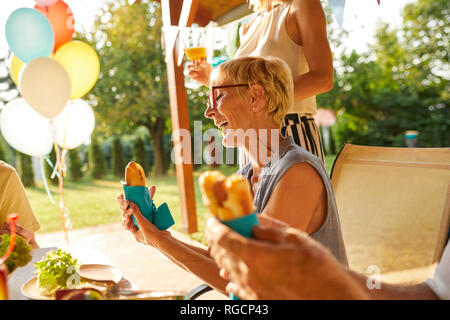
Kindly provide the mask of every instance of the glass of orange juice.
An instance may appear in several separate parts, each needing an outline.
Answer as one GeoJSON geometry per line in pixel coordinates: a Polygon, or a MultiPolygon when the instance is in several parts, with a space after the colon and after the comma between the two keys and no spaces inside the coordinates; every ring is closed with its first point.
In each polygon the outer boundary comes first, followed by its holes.
{"type": "Polygon", "coordinates": [[[183,40],[185,48],[185,54],[188,60],[194,62],[194,64],[198,64],[207,59],[207,55],[206,43],[207,41],[206,34],[206,30],[203,28],[195,27],[191,27],[183,40]]]}

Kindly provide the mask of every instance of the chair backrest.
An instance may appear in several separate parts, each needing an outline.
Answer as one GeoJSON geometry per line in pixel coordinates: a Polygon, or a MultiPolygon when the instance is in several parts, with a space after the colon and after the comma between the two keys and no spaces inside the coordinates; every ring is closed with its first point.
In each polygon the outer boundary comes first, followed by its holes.
{"type": "Polygon", "coordinates": [[[368,267],[374,265],[378,267],[381,273],[424,267],[440,260],[448,236],[450,220],[450,148],[395,148],[362,146],[346,144],[336,158],[331,175],[331,179],[335,193],[344,239],[351,268],[361,272],[367,272],[368,267]]]}

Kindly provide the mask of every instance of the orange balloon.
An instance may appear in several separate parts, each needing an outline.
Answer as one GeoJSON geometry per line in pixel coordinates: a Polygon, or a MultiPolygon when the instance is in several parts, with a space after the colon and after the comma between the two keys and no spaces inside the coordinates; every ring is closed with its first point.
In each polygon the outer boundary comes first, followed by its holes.
{"type": "Polygon", "coordinates": [[[72,11],[68,5],[64,1],[60,0],[53,5],[46,7],[35,5],[34,8],[38,10],[46,16],[50,23],[52,27],[54,34],[55,41],[54,48],[53,52],[56,52],[57,49],[64,44],[72,40],[73,35],[74,31],[74,17],[72,11]]]}

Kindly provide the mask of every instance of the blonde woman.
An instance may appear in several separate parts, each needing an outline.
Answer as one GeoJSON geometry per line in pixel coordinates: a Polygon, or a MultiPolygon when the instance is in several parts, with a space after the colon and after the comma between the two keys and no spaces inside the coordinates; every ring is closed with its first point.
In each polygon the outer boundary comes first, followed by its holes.
{"type": "MultiPolygon", "coordinates": [[[[255,18],[241,27],[240,32],[241,45],[234,57],[246,56],[277,57],[286,62],[292,73],[294,84],[294,103],[288,111],[283,123],[282,131],[283,135],[291,136],[297,144],[318,157],[324,162],[324,155],[319,131],[313,117],[316,113],[316,95],[331,90],[333,86],[333,72],[332,55],[327,38],[326,27],[326,18],[320,0],[249,0],[250,6],[258,13],[255,18]]],[[[209,78],[212,67],[206,63],[199,66],[190,65],[190,76],[195,80],[205,85],[209,85],[209,78]]],[[[248,164],[248,157],[244,157],[241,164],[248,164]]]]}
{"type": "MultiPolygon", "coordinates": [[[[290,137],[286,138],[281,135],[282,122],[293,101],[292,77],[286,64],[281,60],[273,58],[265,59],[258,57],[244,57],[227,61],[214,70],[211,76],[209,104],[204,116],[213,120],[215,125],[222,130],[224,147],[240,147],[245,148],[252,161],[239,171],[250,182],[254,197],[254,203],[262,217],[269,217],[306,232],[326,246],[343,265],[348,265],[334,198],[330,181],[322,163],[318,158],[296,145],[290,137]]],[[[122,223],[125,228],[131,231],[138,241],[151,245],[159,250],[180,266],[196,275],[211,286],[224,293],[227,282],[219,276],[219,269],[207,251],[182,242],[172,237],[169,231],[160,231],[149,222],[143,218],[136,205],[123,199],[123,194],[116,197],[122,211],[122,223]],[[141,228],[137,229],[130,218],[133,213],[141,228]]],[[[154,195],[155,186],[149,189],[150,196],[154,195]]]]}

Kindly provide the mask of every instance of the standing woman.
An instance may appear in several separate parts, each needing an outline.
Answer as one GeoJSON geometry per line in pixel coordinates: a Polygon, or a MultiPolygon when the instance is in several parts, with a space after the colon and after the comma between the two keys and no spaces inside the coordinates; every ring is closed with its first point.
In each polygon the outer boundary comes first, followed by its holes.
{"type": "MultiPolygon", "coordinates": [[[[315,95],[331,90],[333,86],[333,67],[331,50],[328,42],[326,28],[326,18],[320,0],[249,0],[250,5],[258,14],[248,23],[243,25],[240,30],[241,45],[234,57],[253,56],[267,57],[271,56],[279,58],[285,61],[289,67],[294,80],[294,104],[285,117],[282,131],[283,135],[292,136],[295,143],[318,157],[324,162],[324,155],[319,130],[313,119],[317,111],[315,95]]],[[[209,79],[212,68],[210,64],[204,63],[199,66],[189,65],[191,78],[209,87],[209,79]]],[[[248,163],[246,157],[241,161],[241,165],[248,163]]]]}

